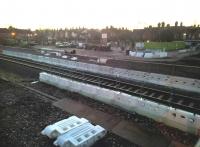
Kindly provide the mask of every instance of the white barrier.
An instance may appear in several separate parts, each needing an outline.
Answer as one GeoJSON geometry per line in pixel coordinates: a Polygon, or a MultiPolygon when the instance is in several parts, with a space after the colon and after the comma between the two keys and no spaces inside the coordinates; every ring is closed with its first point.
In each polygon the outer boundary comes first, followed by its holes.
{"type": "Polygon", "coordinates": [[[79,118],[75,116],[72,116],[68,118],[53,124],[48,126],[41,132],[43,136],[44,135],[45,135],[49,137],[50,138],[57,138],[58,136],[70,131],[71,130],[84,124],[89,122],[89,121],[83,118],[79,118]]]}
{"type": "Polygon", "coordinates": [[[63,89],[78,93],[84,95],[88,97],[102,102],[122,109],[131,112],[137,112],[137,113],[142,115],[153,119],[157,121],[162,122],[168,125],[190,133],[196,134],[198,133],[198,129],[200,129],[200,116],[192,114],[192,113],[177,109],[150,101],[145,99],[130,95],[125,93],[107,89],[103,88],[97,86],[84,83],[75,81],[46,73],[40,73],[40,78],[39,76],[40,81],[57,87],[63,89]],[[171,114],[176,114],[177,117],[175,117],[171,114]],[[181,116],[184,116],[184,121],[183,119],[181,116]]]}
{"type": "Polygon", "coordinates": [[[153,58],[153,56],[154,58],[153,53],[145,53],[144,58],[153,58]]]}
{"type": "Polygon", "coordinates": [[[54,140],[54,145],[62,147],[89,147],[91,146],[97,141],[104,137],[106,133],[105,129],[98,125],[97,126],[93,126],[93,125],[89,123],[86,123],[70,131],[69,132],[59,136],[55,142],[54,140]]]}
{"type": "Polygon", "coordinates": [[[68,118],[60,121],[48,126],[41,132],[42,134],[47,136],[50,138],[58,138],[54,141],[54,145],[62,147],[77,147],[86,146],[88,147],[92,145],[97,141],[105,136],[107,132],[106,131],[105,129],[98,125],[95,126],[90,123],[89,122],[89,121],[84,118],[79,118],[75,116],[72,116],[68,118]]]}
{"type": "Polygon", "coordinates": [[[200,139],[199,139],[195,146],[196,147],[200,147],[200,139]]]}

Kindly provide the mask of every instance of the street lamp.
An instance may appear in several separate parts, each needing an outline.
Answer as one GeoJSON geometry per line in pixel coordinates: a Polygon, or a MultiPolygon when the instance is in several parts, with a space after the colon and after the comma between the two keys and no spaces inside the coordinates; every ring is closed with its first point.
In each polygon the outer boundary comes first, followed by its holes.
{"type": "Polygon", "coordinates": [[[11,32],[11,36],[14,38],[16,35],[16,33],[15,32],[11,32]]]}
{"type": "Polygon", "coordinates": [[[183,39],[186,40],[186,35],[188,34],[184,33],[183,35],[183,39]]]}

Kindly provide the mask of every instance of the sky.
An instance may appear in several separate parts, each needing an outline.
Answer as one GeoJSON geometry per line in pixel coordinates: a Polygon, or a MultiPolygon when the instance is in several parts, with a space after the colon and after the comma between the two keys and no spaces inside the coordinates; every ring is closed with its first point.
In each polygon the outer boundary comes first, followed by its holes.
{"type": "Polygon", "coordinates": [[[4,27],[13,26],[19,28],[41,29],[46,28],[66,28],[77,27],[96,28],[101,29],[111,25],[115,27],[124,27],[130,29],[136,29],[145,27],[150,25],[157,26],[157,23],[164,21],[166,25],[168,23],[174,25],[174,21],[182,22],[187,26],[189,25],[200,24],[200,12],[199,8],[200,4],[200,0],[0,0],[0,27],[4,27]]]}

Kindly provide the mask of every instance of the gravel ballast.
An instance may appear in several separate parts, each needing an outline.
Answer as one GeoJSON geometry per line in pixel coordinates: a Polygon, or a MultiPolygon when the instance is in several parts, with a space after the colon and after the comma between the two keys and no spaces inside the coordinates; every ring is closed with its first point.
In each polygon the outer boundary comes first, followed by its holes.
{"type": "MultiPolygon", "coordinates": [[[[71,115],[51,105],[51,103],[41,99],[36,95],[22,88],[8,82],[0,80],[0,147],[53,147],[54,145],[52,144],[54,140],[49,139],[45,136],[42,136],[40,132],[46,126],[53,123],[70,116],[71,115]]],[[[138,145],[133,144],[109,132],[104,138],[93,145],[93,147],[138,147],[138,145]]]]}

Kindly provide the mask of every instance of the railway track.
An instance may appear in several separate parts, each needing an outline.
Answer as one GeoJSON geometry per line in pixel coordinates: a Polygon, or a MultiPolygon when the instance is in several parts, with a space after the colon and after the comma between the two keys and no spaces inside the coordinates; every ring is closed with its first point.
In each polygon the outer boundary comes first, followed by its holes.
{"type": "Polygon", "coordinates": [[[28,86],[21,84],[16,84],[28,90],[33,93],[38,94],[36,95],[42,96],[39,98],[41,98],[48,101],[53,102],[57,102],[55,101],[61,100],[59,98],[52,96],[46,93],[40,91],[28,86]]]}
{"type": "Polygon", "coordinates": [[[151,72],[155,73],[171,75],[176,76],[188,77],[191,78],[200,79],[200,74],[199,76],[200,71],[200,67],[198,63],[194,64],[194,61],[187,61],[187,64],[183,63],[182,62],[181,64],[182,60],[172,63],[165,63],[160,61],[156,62],[144,61],[133,60],[135,61],[129,60],[124,60],[110,59],[112,60],[108,60],[107,64],[110,66],[112,66],[120,68],[132,69],[147,72],[151,72]]]}
{"type": "MultiPolygon", "coordinates": [[[[20,83],[18,83],[14,82],[14,84],[27,90],[31,92],[32,93],[36,94],[40,96],[39,98],[50,102],[55,102],[61,99],[54,96],[52,96],[39,90],[33,88],[24,84],[20,83]]],[[[0,80],[2,80],[6,82],[11,82],[11,81],[4,79],[0,78],[0,80]]]]}
{"type": "Polygon", "coordinates": [[[172,64],[174,63],[170,63],[159,61],[161,62],[157,61],[159,62],[149,61],[134,60],[133,61],[131,60],[125,60],[123,61],[128,61],[136,63],[150,64],[154,65],[169,66],[181,67],[190,68],[195,68],[199,69],[200,67],[200,66],[190,65],[181,63],[180,64],[177,60],[176,63],[172,64]]]}
{"type": "MultiPolygon", "coordinates": [[[[116,67],[119,68],[123,68],[132,70],[136,70],[146,72],[154,73],[171,75],[176,76],[187,77],[189,78],[200,79],[200,74],[199,76],[200,71],[200,67],[198,63],[198,62],[190,60],[191,59],[187,60],[188,57],[175,61],[164,61],[160,60],[156,61],[144,61],[136,59],[135,60],[125,59],[115,59],[115,58],[107,60],[106,66],[116,67]],[[183,61],[186,59],[187,61],[183,61]]],[[[11,48],[15,50],[16,51],[34,54],[39,55],[41,55],[41,53],[33,49],[18,48],[14,47],[10,47],[0,46],[0,49],[9,49],[11,48]]],[[[73,57],[77,57],[79,61],[88,63],[92,63],[89,60],[92,58],[90,57],[79,55],[73,55],[69,54],[66,56],[73,57]]],[[[56,57],[57,56],[51,55],[52,57],[56,57]]],[[[93,57],[96,58],[95,60],[97,60],[98,57],[93,57]]],[[[196,56],[199,57],[199,55],[196,56]]]]}
{"type": "Polygon", "coordinates": [[[90,84],[96,85],[101,87],[118,91],[126,93],[140,98],[149,100],[153,101],[173,107],[188,111],[197,114],[195,113],[200,114],[200,99],[198,96],[196,97],[187,96],[179,94],[175,94],[170,92],[156,89],[144,86],[126,82],[101,76],[87,73],[70,69],[65,69],[60,67],[56,67],[51,65],[36,62],[28,60],[11,57],[3,55],[0,55],[0,60],[4,60],[25,66],[26,66],[37,69],[64,77],[78,81],[90,84]]]}

